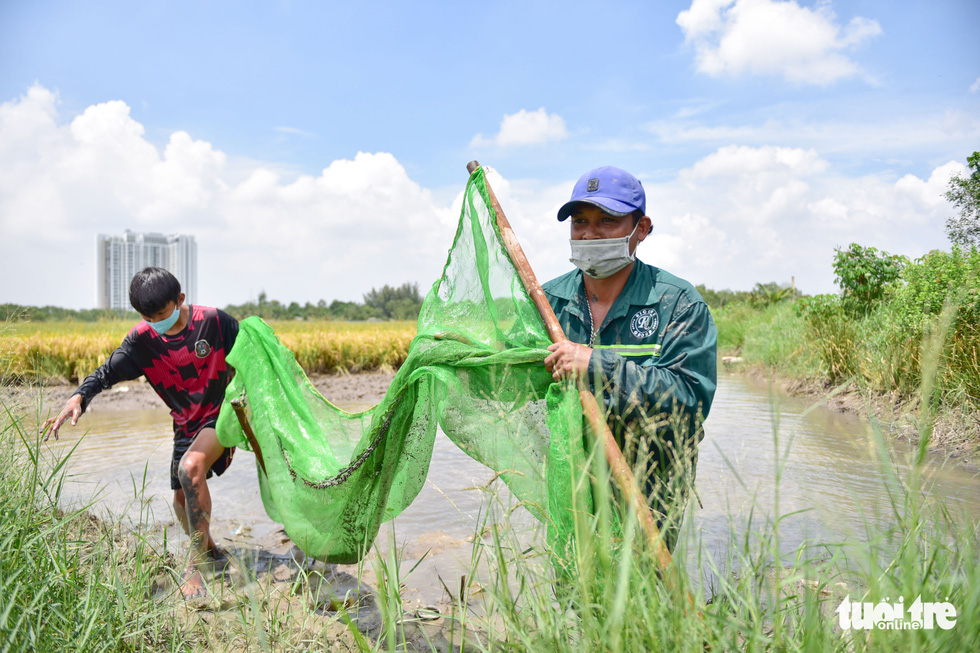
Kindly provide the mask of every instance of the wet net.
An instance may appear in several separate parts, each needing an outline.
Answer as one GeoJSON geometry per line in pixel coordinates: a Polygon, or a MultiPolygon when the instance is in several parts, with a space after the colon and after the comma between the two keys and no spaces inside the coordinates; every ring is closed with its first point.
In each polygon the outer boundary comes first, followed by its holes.
{"type": "Polygon", "coordinates": [[[218,436],[223,445],[251,448],[230,403],[244,393],[248,401],[248,420],[260,455],[259,482],[265,510],[306,554],[331,563],[352,563],[364,557],[384,521],[394,518],[412,502],[425,482],[438,426],[463,452],[497,472],[523,506],[547,525],[549,548],[557,562],[570,552],[576,511],[591,512],[591,493],[572,490],[584,457],[581,404],[573,384],[555,384],[543,364],[551,340],[500,239],[483,171],[478,167],[467,184],[458,229],[442,275],[429,292],[420,313],[416,338],[381,403],[363,413],[348,413],[332,405],[317,392],[291,354],[259,318],[246,318],[227,361],[237,370],[218,421],[218,436]]]}

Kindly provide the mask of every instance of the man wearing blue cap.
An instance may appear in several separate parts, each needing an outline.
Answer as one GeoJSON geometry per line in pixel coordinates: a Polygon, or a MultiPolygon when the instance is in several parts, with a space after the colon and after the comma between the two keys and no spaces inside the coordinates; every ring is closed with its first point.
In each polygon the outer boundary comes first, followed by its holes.
{"type": "Polygon", "coordinates": [[[652,231],[652,220],[646,215],[645,192],[639,180],[625,170],[604,166],[584,174],[575,185],[570,199],[558,212],[559,222],[570,218],[571,262],[578,268],[542,286],[568,339],[550,346],[545,365],[555,378],[575,376],[585,379],[605,410],[608,423],[650,505],[669,549],[673,549],[695,472],[698,443],[703,436],[702,421],[707,417],[715,391],[717,332],[706,303],[691,284],[663,270],[636,260],[636,248],[652,231]]]}

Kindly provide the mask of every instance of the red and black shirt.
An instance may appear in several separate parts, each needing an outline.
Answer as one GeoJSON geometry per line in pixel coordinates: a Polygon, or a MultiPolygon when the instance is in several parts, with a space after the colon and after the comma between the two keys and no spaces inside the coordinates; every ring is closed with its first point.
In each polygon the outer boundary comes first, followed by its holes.
{"type": "Polygon", "coordinates": [[[119,382],[135,379],[145,375],[147,381],[170,409],[173,417],[175,437],[194,437],[200,429],[215,424],[231,373],[225,359],[234,344],[239,328],[236,319],[219,309],[190,304],[190,318],[185,328],[178,334],[171,336],[159,334],[145,322],[138,323],[104,364],[85,379],[75,394],[81,395],[83,412],[97,394],[119,382]]]}

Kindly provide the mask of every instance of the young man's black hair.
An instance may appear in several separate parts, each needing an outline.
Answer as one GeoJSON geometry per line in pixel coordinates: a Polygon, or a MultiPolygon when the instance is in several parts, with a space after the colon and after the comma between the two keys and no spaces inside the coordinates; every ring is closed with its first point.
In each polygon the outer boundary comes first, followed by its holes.
{"type": "Polygon", "coordinates": [[[177,302],[181,291],[180,283],[173,274],[163,268],[155,267],[147,267],[136,274],[132,279],[129,293],[131,305],[140,315],[151,316],[165,308],[170,301],[177,302]]]}

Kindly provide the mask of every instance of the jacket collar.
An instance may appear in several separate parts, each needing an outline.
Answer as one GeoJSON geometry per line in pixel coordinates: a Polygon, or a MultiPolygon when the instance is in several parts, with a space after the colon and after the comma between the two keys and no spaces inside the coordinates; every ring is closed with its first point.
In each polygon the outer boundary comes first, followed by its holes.
{"type": "MultiPolygon", "coordinates": [[[[606,319],[608,321],[628,314],[631,306],[647,306],[659,303],[661,292],[657,290],[656,283],[660,270],[637,259],[624,287],[614,302],[606,319]]],[[[588,320],[588,312],[582,271],[576,269],[563,277],[551,290],[553,295],[568,300],[567,311],[584,321],[588,320]]]]}

